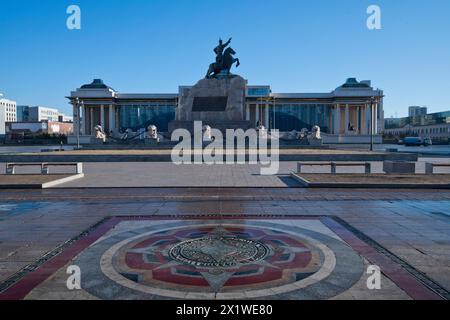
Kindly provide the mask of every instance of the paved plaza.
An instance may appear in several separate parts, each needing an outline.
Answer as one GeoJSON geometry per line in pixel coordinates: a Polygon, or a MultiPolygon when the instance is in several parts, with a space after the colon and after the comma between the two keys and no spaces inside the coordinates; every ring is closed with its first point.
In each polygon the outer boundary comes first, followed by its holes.
{"type": "MultiPolygon", "coordinates": [[[[260,174],[261,165],[240,165],[236,164],[214,165],[178,165],[168,162],[118,162],[84,163],[84,178],[55,186],[59,188],[87,188],[136,187],[268,187],[272,188],[285,187],[297,187],[302,185],[290,177],[290,173],[297,171],[297,162],[288,161],[279,163],[279,174],[272,176],[264,176],[260,174]]],[[[425,162],[440,163],[449,163],[448,158],[420,158],[416,165],[417,173],[425,173],[425,162]]],[[[330,173],[330,167],[305,167],[304,173],[330,173]]],[[[364,168],[345,167],[337,169],[343,173],[364,173],[364,168]]],[[[372,173],[383,173],[383,162],[372,162],[372,173]]],[[[36,168],[17,168],[17,173],[36,173],[36,168]]],[[[436,173],[450,173],[449,168],[437,168],[436,173]]],[[[66,168],[51,168],[56,173],[71,170],[66,168]]],[[[6,167],[0,164],[0,183],[6,167]]]]}
{"type": "Polygon", "coordinates": [[[441,299],[450,297],[450,191],[362,190],[275,188],[136,188],[120,189],[4,190],[0,195],[0,299],[231,299],[441,299]],[[366,284],[368,277],[366,272],[369,265],[378,265],[382,270],[381,290],[369,290],[366,284]],[[82,275],[81,290],[67,290],[67,266],[79,265],[82,275]]]}
{"type": "MultiPolygon", "coordinates": [[[[261,165],[215,164],[176,165],[170,162],[83,162],[84,177],[42,190],[7,189],[12,180],[52,179],[72,169],[53,167],[51,176],[39,176],[36,167],[17,167],[16,176],[5,176],[5,165],[0,166],[0,178],[5,187],[0,194],[0,299],[57,300],[88,299],[120,300],[125,299],[150,300],[193,299],[364,300],[437,300],[450,298],[450,190],[327,188],[307,189],[290,174],[297,171],[297,161],[281,161],[277,176],[261,176],[261,165]],[[79,268],[81,277],[80,289],[68,288],[69,270],[74,267],[79,268]],[[379,288],[369,288],[368,283],[374,266],[381,271],[379,288]]],[[[370,161],[372,176],[366,178],[363,167],[338,167],[338,175],[331,175],[329,167],[302,166],[302,175],[318,180],[342,179],[385,180],[395,176],[380,175],[383,171],[383,161],[370,161]]],[[[448,163],[448,158],[418,158],[416,174],[425,173],[425,163],[448,163]]],[[[448,168],[436,168],[436,175],[427,178],[448,180],[448,168]]],[[[405,175],[392,180],[405,180],[405,175]]]]}

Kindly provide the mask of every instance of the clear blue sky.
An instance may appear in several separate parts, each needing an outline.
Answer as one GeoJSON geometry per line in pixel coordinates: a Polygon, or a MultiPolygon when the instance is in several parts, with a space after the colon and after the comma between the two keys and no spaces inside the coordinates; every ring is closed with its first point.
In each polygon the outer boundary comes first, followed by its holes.
{"type": "Polygon", "coordinates": [[[233,37],[232,45],[243,65],[235,72],[249,80],[250,84],[270,84],[274,92],[328,92],[344,82],[347,77],[372,80],[374,86],[385,90],[385,116],[407,114],[407,105],[426,105],[433,111],[450,110],[450,0],[413,1],[409,0],[307,0],[126,0],[0,0],[0,92],[22,104],[55,106],[69,112],[69,107],[64,97],[73,89],[96,78],[101,78],[118,91],[132,93],[152,93],[177,92],[178,85],[191,85],[204,76],[207,66],[215,59],[212,50],[219,38],[233,37]],[[366,10],[369,4],[378,4],[382,10],[382,30],[372,32],[366,28],[366,10]],[[82,12],[82,30],[70,32],[66,27],[66,8],[71,4],[80,5],[82,12]]]}

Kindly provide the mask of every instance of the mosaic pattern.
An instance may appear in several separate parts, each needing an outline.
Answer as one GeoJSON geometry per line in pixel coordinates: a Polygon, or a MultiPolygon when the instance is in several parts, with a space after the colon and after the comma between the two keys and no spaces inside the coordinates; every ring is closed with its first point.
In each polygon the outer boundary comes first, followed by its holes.
{"type": "Polygon", "coordinates": [[[363,272],[362,259],[350,248],[338,240],[327,235],[293,226],[257,221],[231,221],[220,224],[212,224],[202,221],[173,222],[132,229],[109,236],[87,249],[73,262],[83,270],[83,289],[92,295],[104,299],[240,299],[274,297],[280,298],[329,298],[346,290],[359,280],[363,272]]]}
{"type": "MultiPolygon", "coordinates": [[[[168,255],[172,258],[182,263],[191,265],[197,268],[205,268],[211,270],[215,268],[219,270],[258,262],[264,259],[269,254],[270,249],[262,243],[240,237],[231,232],[223,228],[218,227],[208,234],[209,230],[202,231],[207,233],[204,237],[185,241],[178,243],[171,248],[168,255]]],[[[246,232],[243,229],[241,233],[246,232]]]]}
{"type": "Polygon", "coordinates": [[[46,299],[50,298],[67,299],[240,299],[329,299],[341,296],[350,298],[355,290],[360,294],[372,295],[365,287],[365,267],[372,261],[393,274],[385,274],[398,283],[385,280],[393,297],[439,298],[409,274],[402,271],[394,263],[378,253],[333,219],[325,217],[314,217],[291,219],[194,219],[178,220],[147,218],[117,217],[102,223],[36,270],[31,272],[0,294],[0,299],[11,298],[46,299]],[[68,291],[65,285],[67,278],[66,268],[70,265],[78,265],[82,273],[82,290],[76,293],[68,291]]]}

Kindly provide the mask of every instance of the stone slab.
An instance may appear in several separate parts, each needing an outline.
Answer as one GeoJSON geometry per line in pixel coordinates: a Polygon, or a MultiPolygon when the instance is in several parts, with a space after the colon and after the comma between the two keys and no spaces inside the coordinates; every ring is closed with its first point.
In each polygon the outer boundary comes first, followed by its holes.
{"type": "Polygon", "coordinates": [[[385,160],[383,164],[383,171],[388,174],[414,174],[416,169],[416,163],[412,162],[404,161],[399,161],[385,160]]]}
{"type": "MultiPolygon", "coordinates": [[[[137,152],[131,152],[128,150],[121,150],[117,152],[113,150],[93,150],[90,152],[64,152],[56,154],[17,154],[5,156],[0,155],[0,162],[82,162],[172,162],[170,150],[155,150],[150,153],[148,149],[141,153],[137,152]]],[[[299,149],[294,152],[288,152],[280,149],[279,161],[373,161],[384,161],[388,160],[397,161],[417,161],[418,157],[417,154],[397,153],[380,153],[341,151],[334,152],[330,150],[313,150],[313,153],[306,150],[299,149]]],[[[224,154],[224,161],[226,157],[224,154]]]]}
{"type": "Polygon", "coordinates": [[[305,187],[314,188],[367,188],[390,189],[408,188],[409,189],[450,189],[450,175],[436,175],[432,176],[420,174],[403,175],[383,174],[302,174],[292,173],[291,177],[297,181],[305,187]]]}
{"type": "Polygon", "coordinates": [[[44,189],[58,186],[59,185],[83,178],[85,174],[81,173],[80,174],[70,175],[65,174],[43,175],[28,174],[20,175],[0,175],[0,189],[44,189]]]}

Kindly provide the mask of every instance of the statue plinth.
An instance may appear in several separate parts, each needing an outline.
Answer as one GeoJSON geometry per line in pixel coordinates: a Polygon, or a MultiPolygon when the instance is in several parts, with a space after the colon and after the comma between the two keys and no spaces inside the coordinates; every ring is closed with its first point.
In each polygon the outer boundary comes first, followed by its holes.
{"type": "Polygon", "coordinates": [[[202,121],[204,125],[208,125],[214,128],[224,131],[227,129],[248,129],[250,126],[250,121],[245,121],[245,100],[246,80],[239,76],[235,75],[200,80],[196,85],[182,93],[176,113],[176,120],[169,123],[169,132],[179,128],[184,128],[192,131],[194,121],[202,121]]]}

